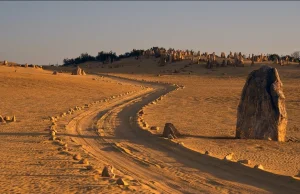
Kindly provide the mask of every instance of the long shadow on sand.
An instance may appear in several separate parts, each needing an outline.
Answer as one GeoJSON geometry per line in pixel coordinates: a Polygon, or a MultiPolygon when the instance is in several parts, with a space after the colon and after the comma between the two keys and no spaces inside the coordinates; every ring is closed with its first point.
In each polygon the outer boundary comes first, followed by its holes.
{"type": "Polygon", "coordinates": [[[233,139],[231,140],[236,139],[235,137],[231,136],[207,136],[195,135],[185,134],[181,134],[183,135],[179,138],[184,138],[191,137],[195,138],[208,139],[233,139]]]}
{"type": "MultiPolygon", "coordinates": [[[[17,136],[15,137],[22,136],[49,136],[50,138],[49,133],[41,132],[27,132],[29,133],[23,132],[14,132],[8,133],[10,132],[3,132],[5,133],[0,133],[0,136],[17,136]]],[[[97,134],[88,136],[86,135],[77,135],[65,133],[57,133],[60,135],[58,136],[74,137],[83,138],[81,137],[86,138],[97,139],[100,137],[97,134]]],[[[106,139],[117,139],[119,138],[111,137],[106,137],[106,139]]]]}

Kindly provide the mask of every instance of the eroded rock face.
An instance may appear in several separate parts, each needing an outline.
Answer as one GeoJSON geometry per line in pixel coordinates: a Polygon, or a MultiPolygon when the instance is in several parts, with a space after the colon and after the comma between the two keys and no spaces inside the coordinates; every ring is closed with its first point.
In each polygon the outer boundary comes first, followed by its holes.
{"type": "Polygon", "coordinates": [[[244,86],[238,109],[236,131],[236,138],[249,139],[265,139],[277,141],[285,141],[287,120],[287,115],[285,105],[285,98],[282,87],[282,83],[276,68],[274,68],[267,66],[262,66],[261,68],[250,73],[244,86]]]}
{"type": "Polygon", "coordinates": [[[181,135],[174,125],[171,123],[166,123],[164,129],[163,133],[163,137],[169,138],[170,135],[174,136],[173,137],[173,138],[177,138],[181,136],[181,135]]]}

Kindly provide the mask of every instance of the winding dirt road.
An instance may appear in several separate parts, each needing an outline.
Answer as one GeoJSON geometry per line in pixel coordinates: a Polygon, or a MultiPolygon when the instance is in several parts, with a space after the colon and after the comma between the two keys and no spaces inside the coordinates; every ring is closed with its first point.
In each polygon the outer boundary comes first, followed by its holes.
{"type": "Polygon", "coordinates": [[[163,95],[177,88],[175,86],[137,81],[109,76],[117,81],[132,84],[145,86],[145,88],[135,93],[110,100],[110,101],[91,107],[71,120],[67,126],[68,132],[74,135],[74,141],[83,146],[86,151],[100,161],[114,166],[119,174],[130,176],[155,193],[267,193],[300,193],[300,183],[291,177],[272,174],[265,171],[250,168],[234,162],[222,161],[218,159],[192,151],[182,146],[168,140],[158,137],[143,129],[138,125],[136,115],[141,108],[163,95]]]}

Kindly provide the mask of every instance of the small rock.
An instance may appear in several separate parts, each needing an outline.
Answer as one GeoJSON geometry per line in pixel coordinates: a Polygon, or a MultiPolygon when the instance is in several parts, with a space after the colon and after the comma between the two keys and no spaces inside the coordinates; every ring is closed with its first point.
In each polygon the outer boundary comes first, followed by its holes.
{"type": "Polygon", "coordinates": [[[7,122],[11,121],[11,117],[10,116],[6,116],[5,115],[4,120],[7,122]]]}
{"type": "Polygon", "coordinates": [[[251,163],[251,161],[249,160],[239,160],[238,162],[242,164],[245,164],[250,165],[251,163]]]}
{"type": "Polygon", "coordinates": [[[178,145],[184,146],[184,143],[183,142],[179,142],[178,145]]]}
{"type": "Polygon", "coordinates": [[[224,160],[229,160],[229,161],[233,159],[233,155],[235,154],[231,153],[229,154],[227,154],[224,158],[224,160]]]}
{"type": "Polygon", "coordinates": [[[15,115],[14,115],[11,120],[12,122],[16,122],[16,118],[15,115]]]}
{"type": "Polygon", "coordinates": [[[50,131],[58,132],[56,130],[56,126],[55,125],[51,125],[53,126],[50,126],[50,131]]]}
{"type": "Polygon", "coordinates": [[[155,126],[153,126],[149,129],[152,130],[159,131],[159,127],[155,126]]]}
{"type": "Polygon", "coordinates": [[[210,152],[209,151],[205,151],[205,155],[210,155],[210,152]]]}
{"type": "Polygon", "coordinates": [[[80,154],[75,154],[73,157],[74,160],[81,160],[81,158],[82,158],[80,154]]]}
{"type": "Polygon", "coordinates": [[[264,170],[264,167],[260,164],[254,166],[255,169],[259,169],[264,170]]]}
{"type": "Polygon", "coordinates": [[[104,167],[102,172],[101,175],[102,177],[106,177],[113,178],[115,176],[113,172],[113,167],[110,165],[108,165],[104,167]]]}
{"type": "Polygon", "coordinates": [[[58,137],[54,137],[54,140],[60,141],[64,141],[62,139],[58,137]]]}
{"type": "Polygon", "coordinates": [[[81,159],[79,162],[79,164],[82,164],[89,165],[89,161],[85,158],[86,159],[81,159]]]}
{"type": "Polygon", "coordinates": [[[53,141],[57,140],[57,137],[56,136],[52,136],[48,139],[53,141]]]}
{"type": "Polygon", "coordinates": [[[125,186],[129,184],[121,178],[120,178],[118,179],[117,179],[116,183],[119,185],[125,185],[125,186]]]}
{"type": "Polygon", "coordinates": [[[0,122],[5,122],[4,118],[0,115],[0,122]]]}
{"type": "Polygon", "coordinates": [[[169,134],[168,137],[168,139],[175,139],[173,135],[171,134],[169,134]]]}
{"type": "Polygon", "coordinates": [[[180,135],[181,137],[181,135],[174,125],[171,123],[166,123],[164,129],[163,133],[163,137],[167,137],[168,138],[170,134],[174,137],[172,138],[178,138],[180,135]]]}
{"type": "Polygon", "coordinates": [[[58,150],[59,151],[68,151],[68,148],[63,147],[59,147],[58,150]]]}
{"type": "Polygon", "coordinates": [[[56,134],[56,132],[55,131],[51,131],[50,134],[53,138],[56,134]]]}
{"type": "Polygon", "coordinates": [[[143,126],[144,128],[148,128],[150,126],[145,122],[144,121],[143,126]]]}
{"type": "Polygon", "coordinates": [[[93,166],[89,165],[85,167],[87,168],[85,169],[89,170],[93,170],[94,169],[93,166]]]}
{"type": "Polygon", "coordinates": [[[54,117],[50,117],[50,121],[53,122],[57,121],[56,120],[54,117]]]}

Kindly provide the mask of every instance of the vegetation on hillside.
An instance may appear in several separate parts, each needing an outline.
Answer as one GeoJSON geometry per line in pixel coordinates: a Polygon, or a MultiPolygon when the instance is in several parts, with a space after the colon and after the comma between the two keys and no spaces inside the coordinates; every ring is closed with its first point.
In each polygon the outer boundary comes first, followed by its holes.
{"type": "MultiPolygon", "coordinates": [[[[97,56],[92,56],[87,53],[83,53],[79,56],[78,57],[69,59],[70,58],[65,58],[63,61],[63,65],[66,66],[81,64],[82,63],[92,61],[96,61],[104,63],[112,63],[115,61],[125,58],[134,57],[138,57],[144,55],[145,50],[141,49],[134,49],[131,51],[117,56],[115,52],[112,51],[108,52],[103,51],[99,52],[97,56]]],[[[290,55],[287,55],[283,56],[283,55],[279,56],[278,54],[272,54],[268,55],[269,59],[269,60],[273,61],[277,59],[281,59],[285,60],[287,56],[290,61],[300,62],[300,52],[296,51],[298,52],[294,52],[290,55]]],[[[160,57],[160,52],[158,52],[162,50],[166,51],[166,49],[162,47],[153,47],[148,50],[154,51],[154,56],[156,57],[160,57]]]]}

